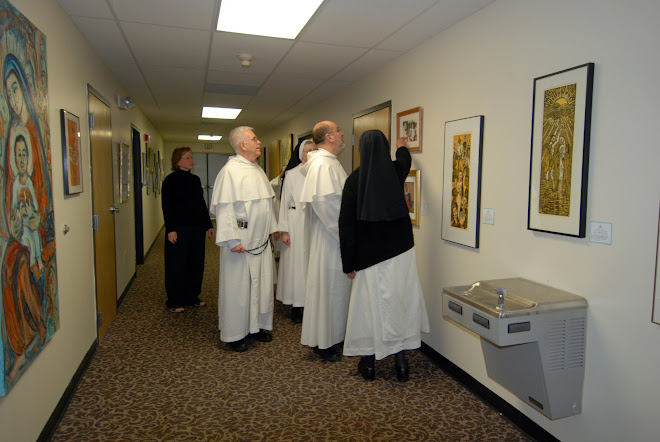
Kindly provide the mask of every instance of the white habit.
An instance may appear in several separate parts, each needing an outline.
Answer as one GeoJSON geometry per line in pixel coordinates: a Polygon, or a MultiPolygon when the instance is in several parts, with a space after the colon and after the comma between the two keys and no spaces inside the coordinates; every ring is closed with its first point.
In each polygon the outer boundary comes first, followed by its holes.
{"type": "Polygon", "coordinates": [[[310,226],[310,254],[308,269],[301,341],[303,345],[326,349],[344,340],[346,326],[351,285],[351,280],[343,273],[338,232],[338,223],[343,186],[347,176],[336,156],[321,148],[308,154],[308,162],[302,167],[306,176],[302,191],[301,200],[306,206],[306,221],[310,226]]]}
{"type": "Polygon", "coordinates": [[[411,350],[421,347],[420,332],[429,333],[429,323],[417,271],[415,250],[414,247],[404,253],[357,272],[352,287],[348,321],[343,351],[346,356],[374,355],[379,360],[403,350],[411,350]]]}
{"type": "Polygon", "coordinates": [[[266,330],[272,330],[273,308],[274,261],[269,242],[269,235],[277,229],[273,211],[273,191],[264,172],[257,163],[253,163],[238,155],[230,158],[227,163],[220,171],[215,181],[210,207],[210,212],[216,216],[216,244],[220,247],[219,314],[219,326],[222,342],[232,342],[242,339],[248,334],[266,330]],[[240,243],[252,253],[238,253],[230,250],[240,243]]]}
{"type": "Polygon", "coordinates": [[[290,234],[290,247],[282,243],[281,247],[277,285],[276,299],[287,305],[295,307],[304,307],[305,299],[305,287],[309,254],[309,236],[306,227],[303,205],[301,201],[302,189],[305,177],[301,172],[302,163],[286,172],[283,187],[279,215],[278,230],[290,234]]]}

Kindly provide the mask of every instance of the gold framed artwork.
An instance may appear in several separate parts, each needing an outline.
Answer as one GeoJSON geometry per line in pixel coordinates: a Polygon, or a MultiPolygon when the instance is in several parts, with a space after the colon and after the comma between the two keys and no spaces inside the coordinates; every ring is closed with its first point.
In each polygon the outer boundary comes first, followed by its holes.
{"type": "Polygon", "coordinates": [[[412,224],[419,227],[420,223],[421,213],[420,209],[421,201],[420,184],[421,170],[410,170],[408,175],[404,183],[404,194],[412,224]]]}
{"type": "Polygon", "coordinates": [[[290,160],[292,154],[293,142],[293,134],[288,134],[282,139],[280,147],[280,172],[282,168],[287,166],[290,160]]]}
{"type": "Polygon", "coordinates": [[[422,110],[421,106],[401,112],[397,113],[397,139],[402,137],[406,139],[408,150],[412,152],[421,151],[422,147],[422,110]]]}
{"type": "Polygon", "coordinates": [[[591,117],[594,70],[594,63],[589,63],[534,79],[531,153],[528,216],[528,229],[582,238],[586,237],[586,209],[591,117]]]}
{"type": "Polygon", "coordinates": [[[479,248],[480,197],[481,163],[484,117],[479,116],[445,122],[445,140],[443,194],[442,239],[474,248],[479,248]]]}

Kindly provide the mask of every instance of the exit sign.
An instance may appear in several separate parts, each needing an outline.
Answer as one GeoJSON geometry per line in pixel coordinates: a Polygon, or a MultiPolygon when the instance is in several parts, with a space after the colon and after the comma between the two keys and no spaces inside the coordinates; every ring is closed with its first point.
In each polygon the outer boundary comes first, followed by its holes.
{"type": "Polygon", "coordinates": [[[212,144],[208,143],[209,144],[204,144],[203,146],[204,150],[212,150],[212,144]]]}

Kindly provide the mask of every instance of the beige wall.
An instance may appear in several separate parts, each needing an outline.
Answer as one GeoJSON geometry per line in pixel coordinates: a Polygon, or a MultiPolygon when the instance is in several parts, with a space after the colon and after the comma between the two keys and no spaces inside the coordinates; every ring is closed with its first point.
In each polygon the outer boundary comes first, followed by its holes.
{"type": "MultiPolygon", "coordinates": [[[[660,12],[660,3],[652,1],[588,0],[500,0],[423,44],[372,75],[274,131],[259,136],[266,142],[289,133],[306,133],[319,119],[335,120],[349,135],[352,114],[391,99],[394,113],[418,106],[424,107],[423,152],[413,154],[413,168],[421,169],[422,203],[428,205],[430,215],[422,217],[420,228],[414,228],[419,269],[431,322],[431,333],[423,337],[425,342],[562,441],[656,441],[660,432],[658,414],[660,351],[660,326],[651,323],[660,187],[660,151],[657,140],[660,94],[656,76],[660,69],[657,47],[660,36],[656,22],[660,12]],[[554,421],[548,420],[488,377],[478,337],[443,318],[440,299],[442,287],[518,275],[584,296],[589,301],[586,366],[582,414],[554,421]],[[595,75],[587,221],[605,221],[613,224],[613,239],[611,247],[581,239],[527,230],[527,219],[533,78],[594,61],[595,75]],[[476,115],[485,116],[481,207],[495,209],[495,225],[481,225],[480,248],[475,250],[441,240],[444,122],[476,115]]],[[[339,157],[347,171],[351,158],[348,147],[339,157]]]]}
{"type": "MultiPolygon", "coordinates": [[[[111,106],[113,143],[131,142],[131,125],[138,127],[142,132],[151,134],[154,144],[162,147],[162,141],[151,124],[137,108],[120,112],[114,103],[117,95],[125,93],[107,68],[95,54],[66,14],[55,0],[12,0],[12,4],[46,35],[49,90],[49,115],[51,147],[51,158],[57,253],[60,328],[6,397],[0,398],[0,439],[10,441],[32,441],[36,439],[54,410],[75,372],[97,337],[93,250],[91,186],[91,168],[84,169],[82,194],[64,196],[63,187],[62,157],[60,145],[60,109],[65,109],[81,118],[82,164],[90,164],[87,112],[87,84],[91,85],[111,106]],[[65,224],[71,229],[65,236],[62,229],[65,224]]],[[[135,271],[134,211],[132,198],[128,203],[120,204],[117,198],[117,204],[121,209],[116,218],[117,282],[117,296],[123,292],[135,271]]],[[[145,204],[145,251],[151,244],[163,224],[159,200],[145,204]]]]}

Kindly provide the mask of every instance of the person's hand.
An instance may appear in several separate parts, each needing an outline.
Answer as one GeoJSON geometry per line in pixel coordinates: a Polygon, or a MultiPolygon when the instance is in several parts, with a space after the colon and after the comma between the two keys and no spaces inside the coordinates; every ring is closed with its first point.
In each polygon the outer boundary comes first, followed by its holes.
{"type": "Polygon", "coordinates": [[[245,249],[243,245],[239,243],[238,245],[231,249],[232,252],[239,253],[244,253],[245,251],[245,249]]]}
{"type": "Polygon", "coordinates": [[[281,237],[282,241],[285,245],[290,246],[290,237],[288,233],[289,232],[281,232],[281,237]]]}
{"type": "Polygon", "coordinates": [[[352,271],[352,272],[346,274],[348,278],[352,280],[354,279],[356,275],[356,271],[352,271]]]}
{"type": "Polygon", "coordinates": [[[215,229],[213,228],[210,229],[209,228],[207,232],[208,238],[213,238],[215,234],[215,229]]]}
{"type": "Polygon", "coordinates": [[[272,235],[273,241],[278,241],[280,238],[280,232],[274,232],[272,235]]]}
{"type": "Polygon", "coordinates": [[[397,140],[397,144],[396,142],[397,148],[408,146],[407,145],[407,143],[406,138],[403,137],[399,137],[397,140]]]}
{"type": "Polygon", "coordinates": [[[167,235],[168,241],[173,244],[176,244],[177,240],[177,234],[174,230],[173,232],[169,232],[167,235]]]}

